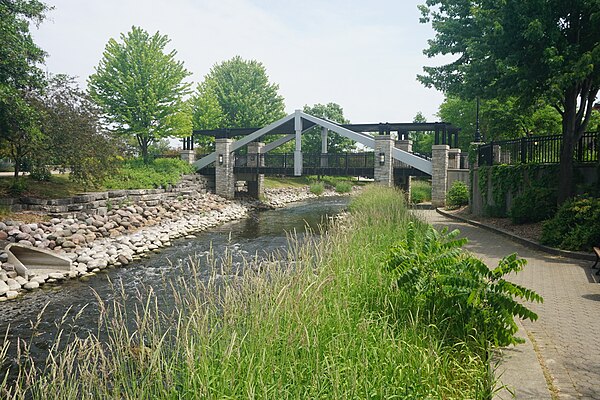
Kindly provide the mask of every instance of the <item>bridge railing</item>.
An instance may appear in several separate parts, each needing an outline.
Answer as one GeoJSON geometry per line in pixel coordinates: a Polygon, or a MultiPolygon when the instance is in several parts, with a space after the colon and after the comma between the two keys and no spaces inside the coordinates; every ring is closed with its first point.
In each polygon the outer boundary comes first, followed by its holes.
{"type": "MultiPolygon", "coordinates": [[[[372,168],[374,165],[374,152],[365,152],[363,153],[337,153],[319,154],[303,153],[303,167],[308,168],[372,168]]],[[[235,167],[257,166],[258,165],[269,168],[294,168],[294,154],[288,153],[268,153],[264,154],[260,154],[257,165],[256,155],[245,155],[235,154],[235,167]]]]}

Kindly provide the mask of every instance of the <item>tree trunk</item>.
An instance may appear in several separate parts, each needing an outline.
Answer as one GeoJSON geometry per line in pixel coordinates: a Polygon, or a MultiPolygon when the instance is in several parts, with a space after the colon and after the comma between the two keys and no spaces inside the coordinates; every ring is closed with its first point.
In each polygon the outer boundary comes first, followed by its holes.
{"type": "Polygon", "coordinates": [[[573,193],[573,156],[575,140],[574,133],[566,134],[563,131],[563,142],[561,150],[559,171],[558,188],[558,205],[560,205],[570,198],[573,193]]]}
{"type": "Polygon", "coordinates": [[[573,154],[576,137],[577,97],[577,92],[574,87],[565,92],[564,111],[562,115],[562,144],[560,158],[557,201],[559,206],[572,196],[573,192],[573,154]]]}
{"type": "Polygon", "coordinates": [[[146,138],[139,138],[138,143],[139,141],[141,153],[143,160],[144,164],[148,164],[149,162],[148,148],[149,142],[146,138]]]}
{"type": "Polygon", "coordinates": [[[14,159],[14,169],[13,182],[16,182],[18,178],[20,171],[20,160],[18,160],[14,159]]]}

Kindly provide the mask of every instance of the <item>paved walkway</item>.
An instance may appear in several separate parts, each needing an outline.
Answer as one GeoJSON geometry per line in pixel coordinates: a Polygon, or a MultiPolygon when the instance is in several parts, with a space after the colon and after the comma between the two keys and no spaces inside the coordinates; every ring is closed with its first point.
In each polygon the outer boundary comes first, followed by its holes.
{"type": "MultiPolygon", "coordinates": [[[[545,298],[543,304],[531,304],[530,308],[538,314],[539,318],[536,322],[521,321],[523,335],[529,336],[527,343],[505,350],[499,370],[502,382],[513,389],[516,399],[534,399],[553,398],[550,388],[556,390],[555,399],[600,399],[600,286],[590,267],[592,262],[561,258],[527,248],[500,235],[445,217],[432,210],[414,212],[437,227],[447,226],[451,229],[459,229],[469,240],[466,248],[491,266],[495,266],[501,257],[515,252],[529,261],[523,271],[510,280],[534,290],[545,298]],[[542,374],[545,369],[549,385],[542,374]]],[[[497,397],[512,398],[505,390],[497,397]]]]}

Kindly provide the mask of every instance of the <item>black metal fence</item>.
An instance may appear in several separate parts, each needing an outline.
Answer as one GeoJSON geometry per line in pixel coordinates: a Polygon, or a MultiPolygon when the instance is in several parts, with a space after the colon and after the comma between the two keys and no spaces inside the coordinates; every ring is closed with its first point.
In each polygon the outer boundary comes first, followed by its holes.
{"type": "MultiPolygon", "coordinates": [[[[348,168],[372,168],[374,165],[374,152],[366,152],[364,153],[346,153],[316,154],[303,154],[303,168],[339,168],[343,169],[348,168]]],[[[294,154],[286,153],[266,153],[258,156],[253,154],[247,155],[235,154],[235,167],[258,167],[258,166],[270,168],[294,168],[294,154]]]]}
{"type": "MultiPolygon", "coordinates": [[[[498,164],[554,163],[559,163],[562,145],[562,135],[553,135],[551,136],[537,136],[525,137],[520,139],[491,142],[481,146],[478,149],[478,164],[482,166],[498,164]]],[[[600,149],[600,132],[590,133],[584,134],[574,147],[574,161],[582,163],[589,163],[598,162],[600,149]]]]}

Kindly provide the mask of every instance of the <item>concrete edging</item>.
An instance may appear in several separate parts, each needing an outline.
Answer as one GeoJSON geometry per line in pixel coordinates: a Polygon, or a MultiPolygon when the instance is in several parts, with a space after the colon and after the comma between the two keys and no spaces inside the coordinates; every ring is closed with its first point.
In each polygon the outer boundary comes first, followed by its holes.
{"type": "Polygon", "coordinates": [[[449,213],[440,208],[436,208],[436,212],[446,217],[460,221],[504,236],[514,241],[527,247],[554,255],[574,259],[590,261],[595,261],[596,257],[592,253],[588,253],[573,251],[562,250],[543,245],[528,239],[523,238],[505,230],[486,224],[449,213]]]}

